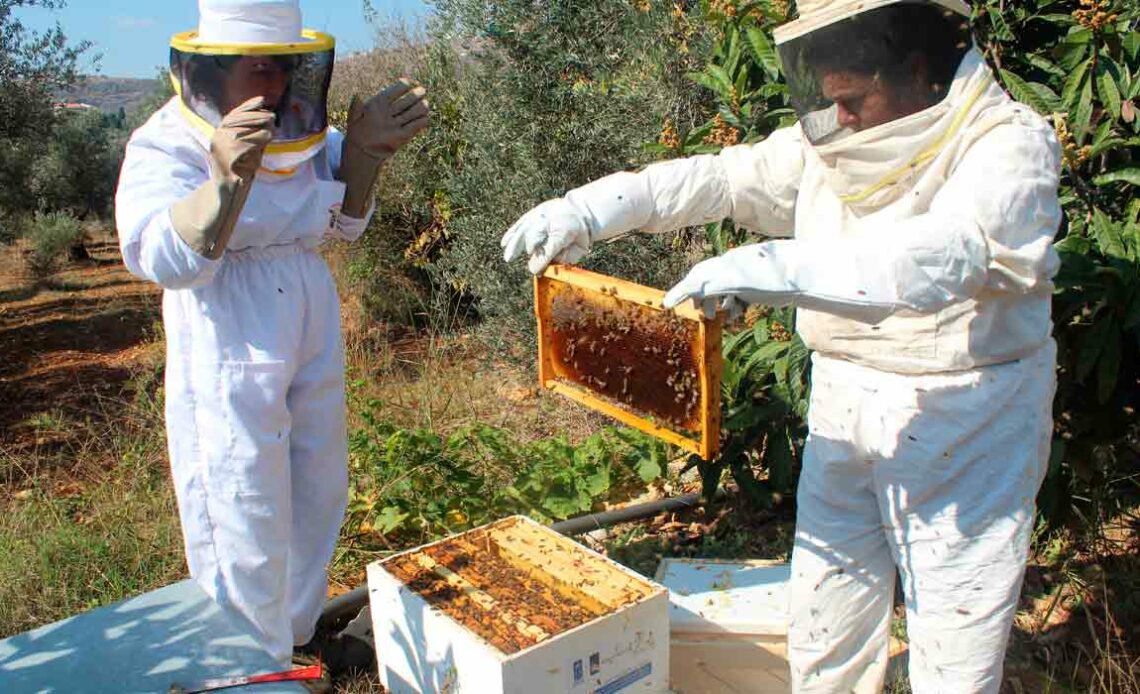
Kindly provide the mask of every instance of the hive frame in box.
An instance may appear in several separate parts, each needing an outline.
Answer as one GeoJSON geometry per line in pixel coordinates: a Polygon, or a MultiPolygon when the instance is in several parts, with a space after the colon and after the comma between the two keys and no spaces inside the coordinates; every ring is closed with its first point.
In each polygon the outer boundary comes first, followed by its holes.
{"type": "Polygon", "coordinates": [[[556,357],[552,342],[551,287],[560,283],[636,305],[641,309],[664,313],[670,311],[663,306],[663,291],[568,265],[552,264],[534,280],[535,310],[538,326],[539,360],[539,379],[543,387],[710,461],[719,452],[721,415],[722,325],[720,318],[708,319],[695,305],[686,304],[670,310],[677,317],[697,324],[700,356],[697,360],[700,388],[700,439],[693,438],[619,406],[582,386],[560,380],[556,376],[554,362],[556,357]]]}
{"type": "MultiPolygon", "coordinates": [[[[512,516],[369,564],[367,573],[380,682],[394,694],[421,694],[450,691],[484,694],[612,694],[629,691],[664,694],[668,691],[668,591],[662,586],[524,516],[512,516]],[[561,593],[560,584],[587,602],[598,602],[606,613],[560,632],[545,634],[534,644],[508,654],[427,599],[388,568],[402,560],[427,554],[433,548],[480,533],[489,538],[488,553],[524,570],[534,581],[561,593]]],[[[461,568],[439,572],[458,592],[499,615],[526,634],[535,628],[490,595],[463,579],[461,568]]]]}

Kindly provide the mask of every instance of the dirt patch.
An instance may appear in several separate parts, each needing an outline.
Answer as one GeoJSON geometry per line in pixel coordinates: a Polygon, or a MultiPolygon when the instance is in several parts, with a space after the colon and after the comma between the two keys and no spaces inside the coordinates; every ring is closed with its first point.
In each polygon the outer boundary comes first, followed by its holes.
{"type": "Polygon", "coordinates": [[[6,404],[0,411],[0,440],[13,455],[67,441],[66,431],[45,432],[40,423],[45,416],[65,428],[68,422],[100,421],[116,416],[125,386],[142,368],[153,368],[159,357],[153,342],[155,325],[160,321],[160,288],[132,277],[122,264],[114,240],[101,239],[88,246],[92,259],[72,265],[45,282],[30,281],[18,260],[24,249],[18,246],[2,249],[6,257],[0,273],[0,348],[6,357],[0,364],[0,400],[6,404]]]}

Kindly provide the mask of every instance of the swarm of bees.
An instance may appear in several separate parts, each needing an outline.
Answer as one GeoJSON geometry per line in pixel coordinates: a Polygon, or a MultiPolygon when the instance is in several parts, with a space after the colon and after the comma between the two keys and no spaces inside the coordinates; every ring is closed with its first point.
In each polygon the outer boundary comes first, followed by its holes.
{"type": "Polygon", "coordinates": [[[701,398],[701,382],[693,345],[699,334],[696,325],[673,315],[617,298],[618,288],[602,287],[603,299],[572,287],[567,287],[551,298],[552,340],[554,360],[559,363],[559,376],[638,413],[658,417],[674,427],[690,430],[698,429],[701,398]]]}

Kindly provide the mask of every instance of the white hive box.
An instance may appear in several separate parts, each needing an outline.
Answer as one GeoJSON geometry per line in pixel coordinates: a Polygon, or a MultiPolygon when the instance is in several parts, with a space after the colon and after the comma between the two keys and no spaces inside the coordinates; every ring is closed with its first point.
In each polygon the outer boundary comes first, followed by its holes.
{"type": "Polygon", "coordinates": [[[516,516],[371,564],[367,571],[380,681],[393,694],[424,693],[472,694],[613,694],[620,692],[654,694],[668,692],[669,652],[668,591],[633,572],[524,517],[516,516]]]}
{"type": "Polygon", "coordinates": [[[764,561],[728,562],[704,560],[664,559],[659,567],[656,579],[670,590],[671,666],[671,687],[678,694],[781,694],[791,691],[786,641],[789,565],[764,561]]]}

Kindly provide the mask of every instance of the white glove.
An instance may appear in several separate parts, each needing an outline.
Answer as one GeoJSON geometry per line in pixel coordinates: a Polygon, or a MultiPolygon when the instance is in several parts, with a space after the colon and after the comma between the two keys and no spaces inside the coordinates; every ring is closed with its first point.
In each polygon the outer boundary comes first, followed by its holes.
{"type": "Polygon", "coordinates": [[[777,306],[789,304],[795,289],[785,275],[786,268],[765,249],[773,242],[738,247],[720,256],[703,261],[692,268],[686,277],[667,293],[663,301],[665,308],[672,308],[687,300],[693,300],[704,309],[706,315],[719,309],[727,312],[738,311],[745,305],[755,303],[777,306]]]}
{"type": "Polygon", "coordinates": [[[524,252],[529,256],[528,269],[533,274],[540,274],[549,263],[556,260],[565,263],[576,263],[590,251],[592,244],[590,229],[587,221],[574,205],[565,198],[556,198],[542,203],[525,214],[510,228],[501,241],[504,252],[504,261],[511,262],[524,252]]]}
{"type": "Polygon", "coordinates": [[[663,303],[669,309],[690,298],[702,305],[706,300],[732,298],[748,304],[757,303],[777,307],[790,304],[874,325],[900,310],[926,315],[973,296],[984,285],[987,268],[987,249],[980,233],[966,225],[965,231],[952,225],[936,226],[928,219],[917,218],[870,238],[861,236],[810,241],[780,240],[740,247],[696,265],[685,278],[668,292],[663,303]]]}
{"type": "Polygon", "coordinates": [[[748,308],[748,304],[734,296],[709,297],[700,302],[702,312],[707,319],[711,320],[717,317],[718,313],[722,315],[725,324],[731,324],[743,315],[748,308]]]}
{"type": "Polygon", "coordinates": [[[575,263],[585,256],[594,244],[646,226],[654,217],[654,203],[651,191],[651,175],[620,172],[605,177],[568,192],[565,197],[546,201],[525,214],[507,231],[502,240],[505,262],[511,262],[525,251],[530,257],[528,268],[533,274],[540,274],[551,261],[575,263]]]}

